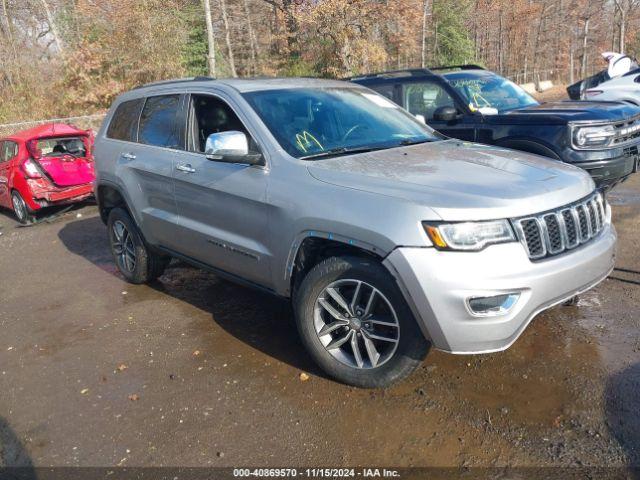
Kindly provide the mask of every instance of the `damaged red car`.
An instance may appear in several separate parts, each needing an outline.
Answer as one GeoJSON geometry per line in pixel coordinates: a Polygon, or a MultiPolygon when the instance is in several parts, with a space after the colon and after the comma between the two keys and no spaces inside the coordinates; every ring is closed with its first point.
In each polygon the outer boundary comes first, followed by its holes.
{"type": "Polygon", "coordinates": [[[87,130],[81,130],[68,124],[47,124],[22,131],[10,136],[0,139],[0,206],[11,209],[22,225],[32,223],[36,217],[36,212],[47,207],[79,202],[91,196],[95,177],[92,152],[93,142],[93,134],[87,130]]]}

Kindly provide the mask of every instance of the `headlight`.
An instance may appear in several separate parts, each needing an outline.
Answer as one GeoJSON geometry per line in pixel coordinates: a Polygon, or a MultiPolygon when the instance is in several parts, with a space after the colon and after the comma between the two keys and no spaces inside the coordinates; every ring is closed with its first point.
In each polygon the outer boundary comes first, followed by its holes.
{"type": "Polygon", "coordinates": [[[444,250],[455,250],[476,251],[481,250],[488,245],[492,244],[508,242],[517,240],[508,220],[498,220],[496,221],[453,223],[435,224],[423,223],[425,230],[436,248],[444,250]]]}
{"type": "Polygon", "coordinates": [[[582,148],[601,147],[608,146],[616,135],[615,128],[611,125],[603,125],[605,126],[583,127],[576,127],[573,132],[573,143],[578,148],[582,148]]]}

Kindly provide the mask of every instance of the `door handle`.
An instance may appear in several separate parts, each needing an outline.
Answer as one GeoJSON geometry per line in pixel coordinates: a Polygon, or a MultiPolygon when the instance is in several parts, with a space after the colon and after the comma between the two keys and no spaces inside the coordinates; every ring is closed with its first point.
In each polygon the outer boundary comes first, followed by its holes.
{"type": "Polygon", "coordinates": [[[176,169],[183,172],[188,173],[194,173],[197,171],[190,165],[192,164],[181,164],[176,166],[176,169]]]}
{"type": "Polygon", "coordinates": [[[131,153],[123,153],[121,154],[122,158],[124,158],[130,160],[134,160],[136,159],[136,155],[131,153]]]}

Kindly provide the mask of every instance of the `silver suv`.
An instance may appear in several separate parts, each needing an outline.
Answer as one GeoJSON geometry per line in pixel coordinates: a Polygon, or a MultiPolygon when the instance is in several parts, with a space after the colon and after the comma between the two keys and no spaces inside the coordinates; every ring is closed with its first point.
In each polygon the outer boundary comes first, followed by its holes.
{"type": "Polygon", "coordinates": [[[160,276],[172,256],[292,300],[298,331],[310,355],[328,374],[344,382],[363,387],[381,387],[408,376],[424,358],[430,347],[461,354],[492,352],[508,348],[539,312],[591,288],[607,276],[613,267],[616,238],[609,207],[584,170],[529,154],[444,138],[387,99],[366,88],[344,82],[307,79],[216,80],[197,78],[151,84],[125,93],[114,102],[94,143],[97,172],[96,195],[117,266],[128,282],[149,282],[160,276]]]}

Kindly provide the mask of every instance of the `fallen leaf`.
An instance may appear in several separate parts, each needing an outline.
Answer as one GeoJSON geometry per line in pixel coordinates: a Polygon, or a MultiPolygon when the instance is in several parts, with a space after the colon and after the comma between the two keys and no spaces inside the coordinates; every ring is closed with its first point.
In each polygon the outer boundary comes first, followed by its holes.
{"type": "Polygon", "coordinates": [[[117,366],[117,371],[121,372],[129,368],[128,367],[126,364],[121,364],[117,366]]]}
{"type": "Polygon", "coordinates": [[[131,394],[133,395],[129,395],[128,398],[131,401],[138,401],[139,399],[139,395],[137,394],[131,394]]]}
{"type": "Polygon", "coordinates": [[[83,395],[86,395],[89,391],[89,389],[87,388],[83,389],[79,392],[83,395]]]}
{"type": "Polygon", "coordinates": [[[310,377],[307,373],[303,372],[299,374],[299,377],[300,381],[305,382],[309,380],[310,378],[310,377]]]}

